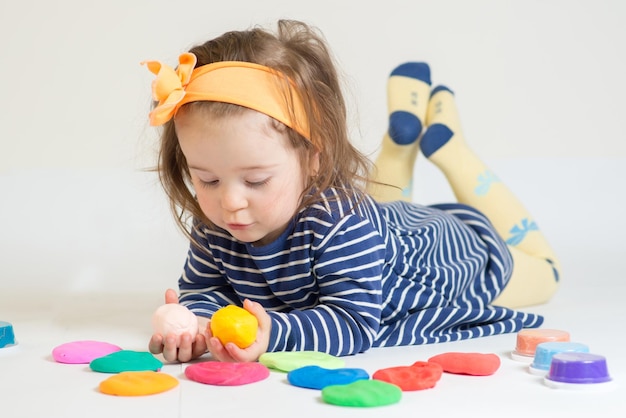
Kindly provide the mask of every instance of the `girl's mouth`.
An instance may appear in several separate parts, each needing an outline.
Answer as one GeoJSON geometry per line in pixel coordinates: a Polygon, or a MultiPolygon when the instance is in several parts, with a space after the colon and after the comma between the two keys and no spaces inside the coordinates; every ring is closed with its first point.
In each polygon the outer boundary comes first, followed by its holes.
{"type": "Polygon", "coordinates": [[[234,224],[229,223],[228,225],[227,223],[228,229],[233,230],[243,230],[249,227],[249,224],[234,224]]]}

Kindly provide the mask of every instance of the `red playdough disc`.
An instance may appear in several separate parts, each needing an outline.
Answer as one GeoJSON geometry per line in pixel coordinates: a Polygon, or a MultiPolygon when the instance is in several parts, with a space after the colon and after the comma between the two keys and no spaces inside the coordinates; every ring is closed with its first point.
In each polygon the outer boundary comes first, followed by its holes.
{"type": "Polygon", "coordinates": [[[487,354],[479,353],[448,352],[431,357],[428,361],[439,364],[445,372],[456,374],[464,374],[476,376],[485,376],[494,374],[500,366],[501,362],[498,355],[491,353],[487,354]]]}
{"type": "Polygon", "coordinates": [[[372,376],[373,379],[378,380],[397,385],[404,391],[413,391],[433,388],[441,377],[443,372],[442,368],[439,364],[419,361],[410,366],[404,366],[392,367],[378,370],[372,376]]]}

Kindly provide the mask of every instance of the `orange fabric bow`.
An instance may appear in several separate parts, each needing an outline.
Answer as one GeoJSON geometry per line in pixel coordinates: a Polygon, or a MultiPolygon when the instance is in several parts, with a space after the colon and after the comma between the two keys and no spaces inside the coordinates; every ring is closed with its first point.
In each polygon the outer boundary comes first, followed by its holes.
{"type": "Polygon", "coordinates": [[[157,61],[147,61],[143,62],[156,77],[152,84],[153,98],[159,103],[150,113],[150,123],[154,126],[162,125],[172,119],[180,107],[187,103],[198,101],[215,101],[240,105],[263,113],[277,120],[296,131],[311,141],[309,121],[302,99],[293,82],[283,74],[271,68],[254,63],[237,61],[221,61],[194,68],[198,60],[193,53],[185,53],[179,56],[179,65],[176,70],[157,61]]]}
{"type": "Polygon", "coordinates": [[[152,89],[153,99],[159,103],[150,113],[150,121],[151,125],[156,126],[162,125],[171,119],[176,112],[177,106],[185,96],[185,88],[189,82],[197,60],[196,56],[191,53],[184,53],[179,56],[179,67],[175,70],[169,66],[157,61],[146,61],[141,63],[146,65],[151,72],[156,75],[156,79],[152,83],[152,89]]]}

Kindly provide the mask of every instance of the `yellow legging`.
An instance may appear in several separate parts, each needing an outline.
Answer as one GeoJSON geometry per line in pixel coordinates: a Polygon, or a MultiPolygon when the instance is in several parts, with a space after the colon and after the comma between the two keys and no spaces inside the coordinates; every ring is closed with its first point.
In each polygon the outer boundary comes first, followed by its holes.
{"type": "MultiPolygon", "coordinates": [[[[424,115],[420,115],[425,122],[427,127],[420,139],[420,146],[425,156],[443,172],[459,202],[474,207],[487,216],[498,233],[508,243],[514,262],[513,274],[508,285],[492,304],[514,308],[544,303],[549,300],[558,288],[560,266],[555,254],[528,211],[517,198],[477,156],[467,145],[462,134],[459,117],[453,93],[446,88],[436,88],[430,98],[424,115]]],[[[370,191],[378,201],[411,200],[410,186],[416,153],[415,144],[410,144],[414,149],[405,149],[404,153],[397,151],[400,145],[392,143],[386,134],[379,157],[375,161],[377,175],[374,180],[398,187],[373,186],[370,191]],[[393,172],[395,177],[380,174],[393,172]],[[394,154],[405,158],[392,158],[394,154]]],[[[399,93],[388,88],[388,95],[394,95],[399,93]]]]}

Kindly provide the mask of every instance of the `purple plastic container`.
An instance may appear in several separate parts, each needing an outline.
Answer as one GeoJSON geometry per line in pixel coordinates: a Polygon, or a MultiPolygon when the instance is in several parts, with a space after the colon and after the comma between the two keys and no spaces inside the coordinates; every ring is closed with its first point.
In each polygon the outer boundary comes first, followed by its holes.
{"type": "Polygon", "coordinates": [[[602,383],[612,381],[608,372],[606,360],[604,356],[590,353],[576,352],[564,352],[553,355],[552,359],[550,369],[546,379],[555,382],[574,384],[591,384],[602,383]]]}

